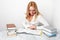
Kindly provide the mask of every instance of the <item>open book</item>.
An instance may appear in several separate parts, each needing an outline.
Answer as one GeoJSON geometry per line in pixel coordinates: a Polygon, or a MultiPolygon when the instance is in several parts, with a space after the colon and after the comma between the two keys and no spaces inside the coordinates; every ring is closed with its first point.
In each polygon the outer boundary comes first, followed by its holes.
{"type": "Polygon", "coordinates": [[[18,32],[16,33],[21,34],[26,34],[37,35],[39,36],[42,35],[42,30],[37,30],[25,29],[20,29],[16,31],[18,32]]]}

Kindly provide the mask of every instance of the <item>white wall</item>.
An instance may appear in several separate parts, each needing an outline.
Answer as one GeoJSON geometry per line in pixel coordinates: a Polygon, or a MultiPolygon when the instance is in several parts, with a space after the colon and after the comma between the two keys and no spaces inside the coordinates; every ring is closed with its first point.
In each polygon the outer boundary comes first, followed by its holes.
{"type": "MultiPolygon", "coordinates": [[[[6,24],[11,23],[17,24],[15,25],[18,27],[20,27],[20,25],[23,20],[23,15],[25,14],[27,5],[29,1],[32,1],[30,0],[0,0],[0,26],[5,27],[6,27],[6,24]]],[[[53,8],[53,1],[51,0],[32,0],[35,1],[37,3],[39,11],[42,13],[43,17],[45,17],[45,18],[51,26],[52,24],[52,20],[53,8]]]]}
{"type": "Polygon", "coordinates": [[[53,16],[53,25],[56,29],[57,28],[58,31],[60,31],[60,0],[54,0],[54,9],[53,13],[54,11],[53,16]]]}

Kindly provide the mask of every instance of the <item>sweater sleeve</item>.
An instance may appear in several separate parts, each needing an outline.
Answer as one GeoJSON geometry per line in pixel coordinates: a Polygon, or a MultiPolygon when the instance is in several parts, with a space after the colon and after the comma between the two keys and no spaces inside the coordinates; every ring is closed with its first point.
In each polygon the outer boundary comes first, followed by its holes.
{"type": "Polygon", "coordinates": [[[41,26],[38,26],[37,25],[37,29],[43,29],[43,27],[48,27],[49,25],[47,21],[40,15],[39,15],[37,19],[41,26]],[[41,25],[41,24],[42,24],[43,25],[41,25]]]}
{"type": "Polygon", "coordinates": [[[23,20],[24,20],[22,23],[23,26],[26,30],[30,25],[25,18],[25,15],[23,20]]]}
{"type": "Polygon", "coordinates": [[[25,21],[24,20],[22,24],[25,29],[27,29],[30,25],[25,21]]]}

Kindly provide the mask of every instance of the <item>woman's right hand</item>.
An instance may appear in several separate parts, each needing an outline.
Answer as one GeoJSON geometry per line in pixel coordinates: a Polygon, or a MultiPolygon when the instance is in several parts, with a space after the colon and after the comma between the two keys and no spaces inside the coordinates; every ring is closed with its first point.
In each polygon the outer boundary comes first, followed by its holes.
{"type": "Polygon", "coordinates": [[[28,27],[29,29],[36,30],[36,26],[35,25],[31,25],[33,26],[28,27]]]}

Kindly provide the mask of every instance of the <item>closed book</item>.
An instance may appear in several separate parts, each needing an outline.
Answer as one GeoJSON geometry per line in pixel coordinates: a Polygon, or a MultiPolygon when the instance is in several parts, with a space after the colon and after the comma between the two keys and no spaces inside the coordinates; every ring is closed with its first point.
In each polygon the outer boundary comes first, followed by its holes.
{"type": "Polygon", "coordinates": [[[56,33],[57,32],[56,28],[50,27],[43,27],[43,31],[44,30],[51,33],[56,33]]]}
{"type": "Polygon", "coordinates": [[[50,33],[46,31],[43,31],[43,33],[49,37],[53,37],[57,35],[57,33],[50,33]]]}

